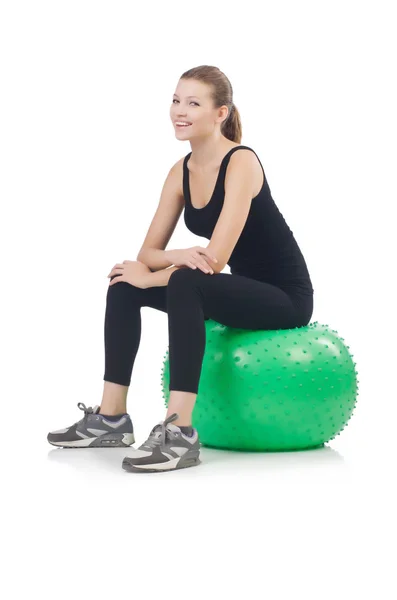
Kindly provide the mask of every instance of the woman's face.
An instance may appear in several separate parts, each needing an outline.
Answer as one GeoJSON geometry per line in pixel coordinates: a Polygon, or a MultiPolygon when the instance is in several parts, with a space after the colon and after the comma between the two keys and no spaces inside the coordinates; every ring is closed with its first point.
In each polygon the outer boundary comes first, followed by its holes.
{"type": "Polygon", "coordinates": [[[175,134],[178,139],[185,140],[195,137],[206,136],[214,132],[215,127],[220,127],[223,118],[219,119],[219,109],[214,109],[210,93],[209,86],[199,81],[181,79],[173,96],[172,104],[170,110],[170,115],[174,128],[175,134]],[[177,126],[178,121],[191,123],[189,125],[177,126]]]}

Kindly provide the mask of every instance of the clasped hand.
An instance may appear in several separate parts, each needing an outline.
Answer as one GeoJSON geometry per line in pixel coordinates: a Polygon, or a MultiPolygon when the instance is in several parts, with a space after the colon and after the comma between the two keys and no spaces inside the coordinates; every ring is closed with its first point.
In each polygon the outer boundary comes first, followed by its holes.
{"type": "Polygon", "coordinates": [[[145,264],[139,261],[132,261],[126,260],[121,263],[117,263],[113,268],[107,277],[110,278],[117,275],[109,284],[109,287],[121,281],[123,281],[142,289],[149,287],[149,280],[148,275],[152,273],[149,267],[145,264]]]}

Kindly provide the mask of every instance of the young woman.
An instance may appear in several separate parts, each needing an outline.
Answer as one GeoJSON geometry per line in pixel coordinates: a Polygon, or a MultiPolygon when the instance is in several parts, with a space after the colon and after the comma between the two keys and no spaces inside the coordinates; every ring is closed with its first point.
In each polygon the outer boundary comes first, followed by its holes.
{"type": "Polygon", "coordinates": [[[184,73],[179,80],[170,109],[170,115],[178,140],[189,140],[192,151],[172,166],[164,184],[159,204],[136,261],[124,261],[111,269],[104,325],[105,349],[104,389],[101,405],[87,408],[83,403],[77,403],[86,415],[71,427],[47,434],[50,444],[66,447],[105,447],[128,446],[134,443],[133,425],[126,409],[126,400],[141,334],[141,307],[150,307],[168,313],[170,377],[170,399],[166,417],[153,428],[147,441],[122,461],[123,468],[130,471],[166,471],[200,464],[200,444],[197,431],[191,425],[191,416],[196,399],[205,347],[205,320],[212,319],[229,327],[251,329],[285,329],[308,325],[313,311],[313,289],[306,263],[292,232],[273,200],[263,167],[255,151],[241,144],[241,124],[238,111],[233,102],[232,86],[223,72],[213,66],[200,66],[184,73]],[[176,250],[165,250],[183,210],[185,223],[190,231],[209,240],[208,246],[176,250]],[[221,273],[227,263],[230,267],[231,274],[221,273]]]}

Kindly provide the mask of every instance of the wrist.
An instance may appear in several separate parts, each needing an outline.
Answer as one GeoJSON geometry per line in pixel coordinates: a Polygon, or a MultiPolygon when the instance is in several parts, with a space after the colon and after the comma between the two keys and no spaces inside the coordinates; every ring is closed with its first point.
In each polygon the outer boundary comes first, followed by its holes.
{"type": "Polygon", "coordinates": [[[165,260],[170,264],[167,266],[171,266],[174,264],[172,260],[172,250],[165,250],[164,252],[164,256],[165,260]]]}
{"type": "Polygon", "coordinates": [[[167,286],[171,276],[174,271],[179,269],[180,267],[173,266],[148,274],[144,281],[144,284],[146,288],[152,287],[156,287],[167,286]]]}
{"type": "Polygon", "coordinates": [[[149,273],[147,273],[143,281],[142,286],[143,289],[146,289],[153,286],[151,284],[152,282],[152,280],[153,272],[149,273]]]}

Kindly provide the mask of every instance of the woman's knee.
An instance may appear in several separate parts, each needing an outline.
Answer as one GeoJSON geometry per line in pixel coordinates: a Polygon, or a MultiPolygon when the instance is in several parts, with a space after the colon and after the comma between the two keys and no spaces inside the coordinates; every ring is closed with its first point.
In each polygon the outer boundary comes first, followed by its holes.
{"type": "Polygon", "coordinates": [[[170,288],[177,286],[186,284],[186,282],[191,281],[196,275],[196,271],[188,267],[183,267],[174,271],[170,276],[167,287],[170,288]]]}
{"type": "MultiPolygon", "coordinates": [[[[118,282],[108,286],[107,294],[111,293],[117,294],[117,296],[122,295],[126,295],[126,294],[130,295],[136,293],[136,294],[142,291],[142,289],[129,283],[125,281],[118,281],[118,282]]],[[[119,276],[115,275],[110,278],[110,281],[112,281],[119,276]]]]}
{"type": "Polygon", "coordinates": [[[168,283],[169,286],[172,281],[173,286],[177,282],[197,281],[200,276],[206,276],[200,269],[195,269],[195,270],[185,266],[177,269],[170,276],[168,283]]]}

